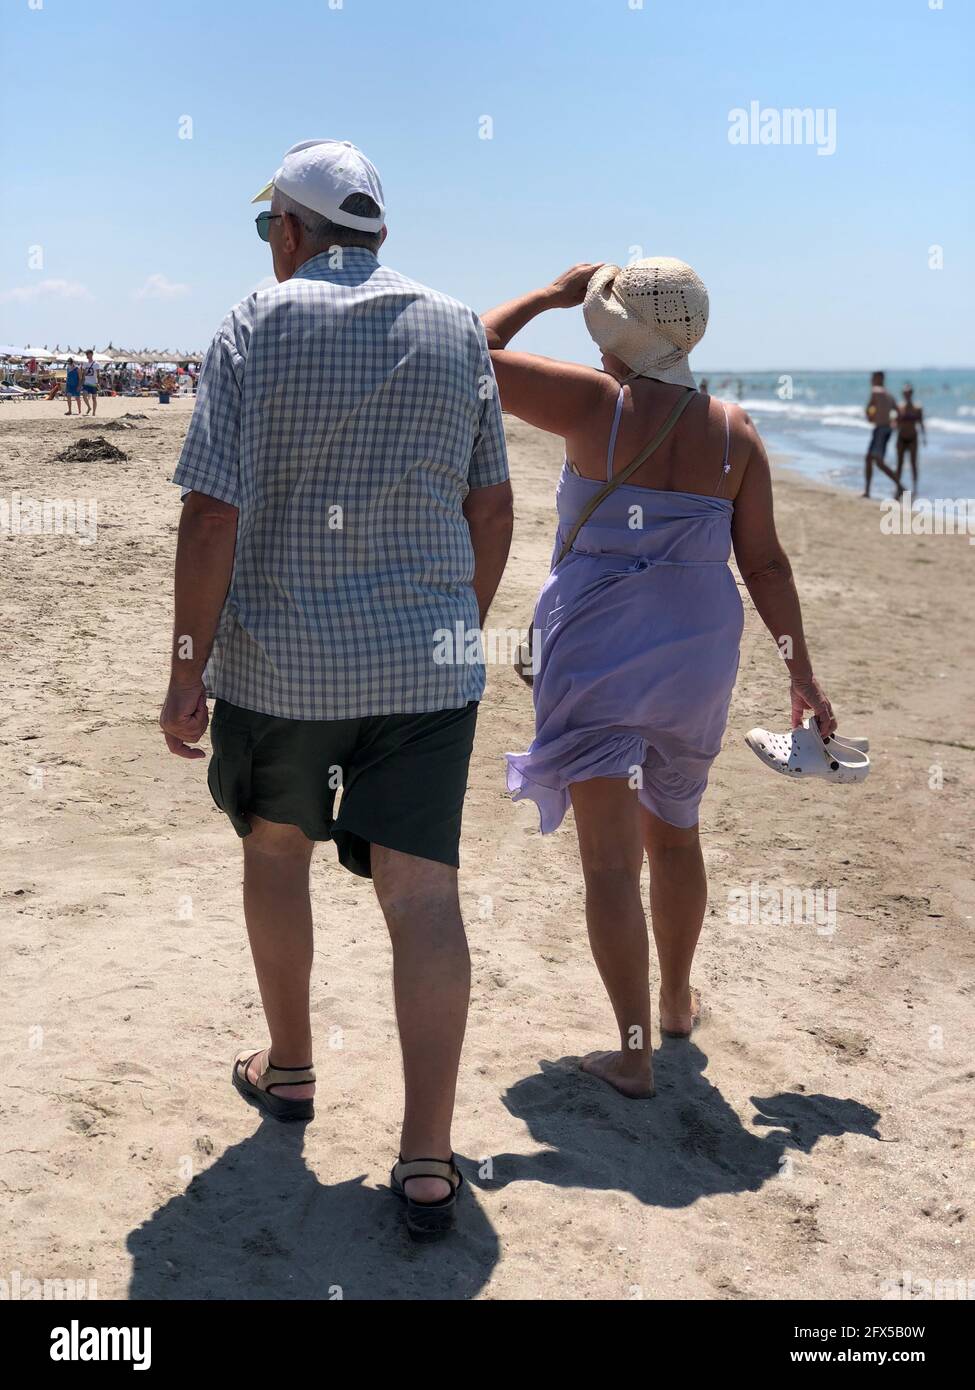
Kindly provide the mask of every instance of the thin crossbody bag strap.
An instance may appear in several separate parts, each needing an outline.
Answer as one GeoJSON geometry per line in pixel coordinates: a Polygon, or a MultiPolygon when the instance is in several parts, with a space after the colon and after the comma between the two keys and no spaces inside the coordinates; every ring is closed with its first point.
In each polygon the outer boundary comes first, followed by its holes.
{"type": "Polygon", "coordinates": [[[693,397],[698,394],[696,389],[689,388],[676,403],[668,417],[656,434],[635,459],[605,484],[587,504],[574,524],[555,562],[556,568],[569,553],[580,531],[603,501],[640,468],[668,436],[693,397]]]}

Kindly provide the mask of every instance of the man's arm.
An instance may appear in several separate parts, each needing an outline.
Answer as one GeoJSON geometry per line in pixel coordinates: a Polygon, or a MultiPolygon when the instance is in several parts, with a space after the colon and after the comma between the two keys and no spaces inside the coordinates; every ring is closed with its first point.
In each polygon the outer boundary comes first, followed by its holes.
{"type": "Polygon", "coordinates": [[[187,684],[200,680],[211,649],[231,578],[235,551],[238,516],[238,508],[193,490],[188,494],[183,504],[179,527],[175,565],[173,650],[171,656],[171,683],[187,684]]]}
{"type": "Polygon", "coordinates": [[[199,740],[207,726],[208,716],[202,674],[215,634],[232,575],[238,518],[239,482],[240,376],[244,367],[236,339],[237,311],[232,311],[214,338],[204,363],[201,386],[173,482],[184,489],[175,568],[175,615],[170,684],[159,720],[170,751],[185,758],[205,757],[203,751],[186,746],[199,740]]]}
{"type": "Polygon", "coordinates": [[[175,567],[175,611],[169,686],[159,721],[170,751],[185,758],[205,757],[203,750],[186,746],[198,742],[207,726],[208,714],[202,675],[213,641],[232,575],[239,509],[202,493],[190,492],[184,501],[179,527],[175,567]]]}
{"type": "Polygon", "coordinates": [[[513,502],[509,478],[506,445],[498,391],[484,330],[477,316],[470,312],[477,342],[476,387],[479,400],[479,422],[467,476],[468,494],[462,506],[474,550],[475,570],[472,583],[477,597],[480,624],[483,625],[503,573],[509,550],[513,526],[513,502]]]}
{"type": "Polygon", "coordinates": [[[513,499],[510,481],[505,481],[498,484],[475,488],[470,491],[463,505],[464,514],[469,527],[475,560],[473,584],[479,608],[479,621],[482,627],[502,576],[509,552],[513,526],[513,499]]]}

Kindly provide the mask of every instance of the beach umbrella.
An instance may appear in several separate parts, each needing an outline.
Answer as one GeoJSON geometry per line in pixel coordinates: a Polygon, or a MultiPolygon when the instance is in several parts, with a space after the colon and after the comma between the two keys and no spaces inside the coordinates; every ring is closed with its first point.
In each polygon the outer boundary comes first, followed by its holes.
{"type": "MultiPolygon", "coordinates": [[[[64,360],[69,356],[86,361],[86,357],[88,349],[84,348],[79,348],[76,350],[66,349],[63,351],[58,351],[57,356],[59,360],[64,360]]],[[[104,365],[110,362],[112,359],[103,353],[93,352],[93,361],[98,365],[104,365]]]]}
{"type": "Polygon", "coordinates": [[[52,361],[56,359],[59,354],[49,351],[44,348],[26,347],[21,351],[19,355],[28,359],[32,357],[39,361],[52,361]]]}

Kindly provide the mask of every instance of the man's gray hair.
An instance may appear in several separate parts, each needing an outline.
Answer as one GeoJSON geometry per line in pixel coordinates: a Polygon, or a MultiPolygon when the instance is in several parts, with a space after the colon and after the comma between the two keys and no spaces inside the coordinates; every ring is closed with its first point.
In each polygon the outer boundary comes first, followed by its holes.
{"type": "MultiPolygon", "coordinates": [[[[361,246],[376,252],[379,248],[381,235],[337,224],[321,214],[303,205],[280,189],[275,188],[274,193],[277,211],[294,216],[304,227],[311,241],[324,249],[334,245],[345,246],[361,246]]],[[[343,205],[343,209],[360,216],[377,216],[379,212],[378,206],[366,195],[352,194],[343,205]]]]}

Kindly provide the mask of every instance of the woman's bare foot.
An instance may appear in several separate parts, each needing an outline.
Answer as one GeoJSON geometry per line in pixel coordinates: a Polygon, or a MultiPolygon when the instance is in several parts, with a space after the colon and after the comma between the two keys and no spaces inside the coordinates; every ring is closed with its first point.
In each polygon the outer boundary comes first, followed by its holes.
{"type": "Polygon", "coordinates": [[[659,1012],[661,1034],[672,1037],[690,1037],[693,1030],[701,1021],[702,1013],[702,1005],[700,991],[690,986],[688,992],[678,999],[666,999],[661,991],[659,999],[659,1012]]]}
{"type": "Polygon", "coordinates": [[[626,1097],[636,1099],[652,1098],[655,1094],[652,1066],[648,1056],[641,1055],[637,1064],[621,1050],[590,1053],[580,1061],[580,1069],[606,1082],[626,1097]]]}
{"type": "MultiPolygon", "coordinates": [[[[314,1099],[315,1093],[315,1082],[296,1085],[271,1085],[269,1093],[284,1099],[297,1101],[314,1099]]],[[[256,1054],[245,1069],[245,1076],[252,1084],[256,1084],[261,1074],[268,1064],[268,1049],[256,1054]]]]}

